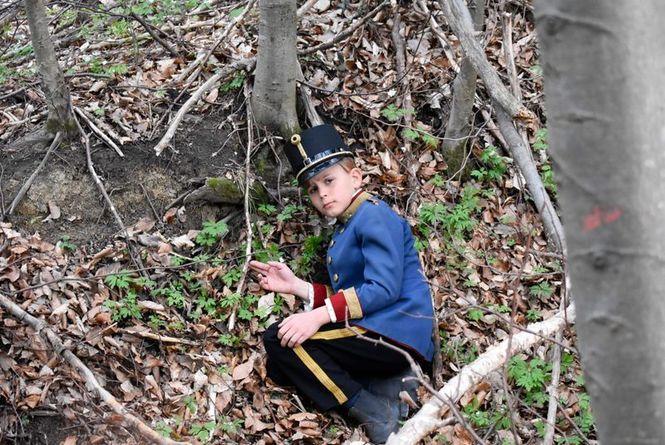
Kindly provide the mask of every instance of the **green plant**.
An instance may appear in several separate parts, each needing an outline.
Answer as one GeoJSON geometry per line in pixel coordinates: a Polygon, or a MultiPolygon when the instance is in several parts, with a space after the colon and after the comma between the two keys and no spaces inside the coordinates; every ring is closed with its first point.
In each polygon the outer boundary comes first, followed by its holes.
{"type": "Polygon", "coordinates": [[[293,217],[300,209],[300,207],[294,204],[289,204],[284,207],[284,208],[277,216],[277,220],[280,222],[284,222],[289,220],[293,218],[293,217]]]}
{"type": "Polygon", "coordinates": [[[159,421],[155,426],[154,428],[158,433],[164,437],[170,438],[173,432],[173,428],[164,421],[159,421]]]}
{"type": "Polygon", "coordinates": [[[4,64],[0,64],[0,83],[6,83],[9,79],[15,75],[15,71],[12,69],[5,66],[4,64]]]}
{"type": "Polygon", "coordinates": [[[323,235],[311,235],[306,237],[304,241],[302,251],[291,264],[291,267],[295,274],[299,276],[308,276],[313,270],[313,262],[324,255],[323,249],[325,238],[323,235]]]}
{"type": "Polygon", "coordinates": [[[267,216],[270,216],[274,214],[277,210],[275,206],[270,204],[260,204],[257,208],[258,212],[262,213],[267,216]]]}
{"type": "Polygon", "coordinates": [[[390,104],[380,112],[383,117],[392,122],[396,122],[403,117],[414,113],[414,109],[403,109],[398,107],[394,104],[390,104]]]}
{"type": "Polygon", "coordinates": [[[525,359],[519,356],[513,356],[508,363],[508,376],[514,381],[516,386],[525,390],[525,403],[539,407],[542,407],[549,398],[545,392],[545,386],[550,378],[552,366],[539,358],[534,358],[527,362],[525,359]]]}
{"type": "Polygon", "coordinates": [[[474,309],[470,309],[467,313],[467,317],[472,321],[476,322],[482,319],[484,312],[480,309],[476,308],[472,308],[474,309]]]}
{"type": "Polygon", "coordinates": [[[479,168],[472,171],[470,176],[472,176],[480,181],[493,181],[502,177],[507,172],[507,165],[503,157],[499,155],[496,148],[491,145],[489,145],[482,150],[479,160],[482,164],[479,168]]]}
{"type": "Polygon", "coordinates": [[[442,176],[437,173],[431,179],[432,184],[437,187],[441,187],[445,185],[445,180],[442,176]]]}
{"type": "Polygon", "coordinates": [[[439,332],[441,339],[441,352],[443,356],[453,362],[467,364],[472,362],[478,357],[479,349],[475,343],[471,343],[457,337],[450,339],[445,331],[441,331],[439,332]]]}
{"type": "Polygon", "coordinates": [[[194,415],[196,414],[198,409],[197,404],[196,398],[192,395],[187,395],[183,400],[183,402],[190,413],[194,415]]]}
{"type": "Polygon", "coordinates": [[[226,93],[227,92],[241,88],[244,82],[245,78],[244,71],[236,71],[233,78],[229,81],[225,83],[220,86],[221,91],[226,93]]]}
{"type": "Polygon", "coordinates": [[[235,267],[230,269],[222,276],[222,280],[227,287],[231,287],[241,279],[242,272],[239,268],[235,267]]]}
{"type": "Polygon", "coordinates": [[[110,76],[121,75],[128,73],[128,69],[127,65],[123,63],[118,63],[120,64],[114,64],[105,69],[104,73],[110,76]]]}
{"type": "MultiPolygon", "coordinates": [[[[480,210],[479,203],[479,189],[472,187],[467,187],[463,190],[460,202],[451,209],[444,204],[439,202],[422,204],[420,211],[420,218],[421,226],[424,224],[432,226],[436,230],[440,225],[443,232],[447,234],[450,238],[461,238],[475,228],[477,221],[472,217],[480,210]]],[[[422,227],[420,227],[422,233],[427,230],[422,227]]]]}
{"type": "Polygon", "coordinates": [[[544,187],[553,194],[556,195],[558,190],[557,185],[555,181],[554,176],[551,165],[547,164],[542,166],[540,170],[542,182],[544,187]]]}
{"type": "Polygon", "coordinates": [[[112,311],[112,320],[117,322],[132,318],[141,319],[142,317],[141,311],[138,305],[136,292],[130,289],[122,299],[117,302],[108,299],[103,305],[112,311]]]}
{"type": "Polygon", "coordinates": [[[529,287],[529,293],[539,298],[547,298],[551,296],[554,292],[554,288],[547,282],[542,282],[535,285],[529,287]]]}
{"type": "Polygon", "coordinates": [[[225,433],[236,433],[243,424],[245,422],[241,419],[235,419],[231,420],[228,416],[222,415],[219,419],[221,423],[221,430],[225,433]]]}
{"type": "Polygon", "coordinates": [[[110,32],[114,37],[119,38],[125,37],[129,35],[129,22],[123,19],[119,20],[116,20],[112,22],[109,28],[110,32]]]}
{"type": "Polygon", "coordinates": [[[161,327],[165,326],[166,322],[159,317],[159,316],[153,314],[149,316],[149,318],[148,323],[151,328],[155,330],[159,329],[161,327]]]}
{"type": "Polygon", "coordinates": [[[593,416],[591,412],[590,399],[588,393],[581,393],[578,398],[579,412],[573,419],[581,431],[585,433],[590,433],[594,425],[593,416]]]}
{"type": "Polygon", "coordinates": [[[200,231],[195,240],[197,244],[204,246],[211,246],[218,242],[228,231],[228,225],[223,221],[205,221],[202,230],[200,231]]]}
{"type": "Polygon", "coordinates": [[[226,334],[221,334],[218,339],[218,342],[224,346],[235,347],[239,346],[241,341],[241,338],[235,335],[228,333],[224,333],[226,334]]]}
{"type": "Polygon", "coordinates": [[[539,311],[534,309],[528,309],[525,316],[527,320],[531,322],[535,322],[540,321],[542,317],[539,311]]]}
{"type": "Polygon", "coordinates": [[[70,241],[70,237],[67,235],[63,235],[60,240],[57,244],[62,250],[66,250],[72,252],[76,250],[77,246],[70,241]]]}
{"type": "Polygon", "coordinates": [[[216,422],[212,421],[202,424],[193,424],[190,428],[189,433],[200,441],[204,442],[208,442],[213,433],[216,428],[216,422]]]}
{"type": "Polygon", "coordinates": [[[475,398],[463,408],[463,412],[470,422],[477,428],[486,428],[490,426],[490,417],[488,412],[483,410],[479,410],[480,404],[477,398],[473,397],[475,398]]]}
{"type": "Polygon", "coordinates": [[[439,141],[439,139],[427,132],[421,129],[408,128],[403,131],[403,136],[407,139],[414,142],[420,140],[424,143],[430,148],[437,148],[439,141]]]}
{"type": "Polygon", "coordinates": [[[167,302],[170,306],[175,306],[180,308],[184,307],[185,300],[185,296],[183,293],[183,286],[181,282],[177,281],[168,282],[168,286],[161,288],[152,290],[151,295],[155,297],[166,296],[167,302]]]}
{"type": "Polygon", "coordinates": [[[533,145],[532,146],[534,150],[544,151],[548,149],[548,131],[545,127],[536,131],[533,145]]]}
{"type": "Polygon", "coordinates": [[[131,277],[129,271],[123,270],[116,274],[111,274],[105,277],[104,281],[109,287],[119,289],[128,289],[131,281],[131,277]]]}
{"type": "Polygon", "coordinates": [[[323,436],[329,439],[333,439],[336,438],[339,432],[339,428],[335,425],[330,425],[326,430],[323,436]]]}

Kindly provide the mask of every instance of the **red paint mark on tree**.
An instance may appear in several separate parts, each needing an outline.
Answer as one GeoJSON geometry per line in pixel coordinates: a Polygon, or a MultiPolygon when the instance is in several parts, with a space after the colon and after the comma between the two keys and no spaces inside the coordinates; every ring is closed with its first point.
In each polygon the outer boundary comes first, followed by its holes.
{"type": "Polygon", "coordinates": [[[623,213],[621,209],[617,208],[615,208],[615,209],[605,214],[604,218],[604,222],[606,223],[610,223],[616,221],[622,214],[623,213]]]}
{"type": "Polygon", "coordinates": [[[615,208],[607,212],[603,212],[600,207],[594,207],[592,211],[583,218],[583,223],[584,231],[586,232],[594,230],[603,225],[611,223],[619,219],[623,212],[620,208],[615,208]]]}
{"type": "Polygon", "coordinates": [[[602,212],[599,207],[595,207],[591,213],[584,217],[584,231],[590,231],[595,229],[602,225],[602,212]]]}

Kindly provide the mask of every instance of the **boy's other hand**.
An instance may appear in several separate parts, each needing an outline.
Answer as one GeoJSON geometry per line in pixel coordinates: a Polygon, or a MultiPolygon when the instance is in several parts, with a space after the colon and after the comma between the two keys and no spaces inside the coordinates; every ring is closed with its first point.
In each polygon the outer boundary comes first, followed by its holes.
{"type": "Polygon", "coordinates": [[[250,268],[258,273],[258,281],[260,286],[266,290],[281,293],[286,293],[293,294],[300,297],[307,297],[307,283],[296,277],[288,266],[280,262],[272,261],[265,263],[254,260],[249,263],[250,268]]]}
{"type": "Polygon", "coordinates": [[[282,347],[294,348],[299,346],[317,332],[321,326],[331,321],[325,308],[319,308],[309,312],[294,314],[283,320],[279,325],[278,337],[281,341],[280,343],[282,347]]]}

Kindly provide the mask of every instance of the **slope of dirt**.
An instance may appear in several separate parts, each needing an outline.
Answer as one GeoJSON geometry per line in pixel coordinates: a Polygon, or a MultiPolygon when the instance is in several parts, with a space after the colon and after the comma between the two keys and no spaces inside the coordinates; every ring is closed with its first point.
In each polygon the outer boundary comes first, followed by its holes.
{"type": "MultiPolygon", "coordinates": [[[[154,219],[165,235],[200,228],[203,221],[210,219],[218,220],[228,209],[203,203],[185,206],[185,211],[167,225],[163,223],[163,216],[168,206],[184,193],[198,187],[206,177],[220,175],[227,171],[237,169],[237,157],[244,158],[244,153],[238,149],[237,139],[224,144],[229,135],[219,128],[219,122],[225,118],[217,113],[191,119],[182,126],[173,143],[178,152],[168,151],[157,157],[153,151],[154,141],[120,146],[125,157],[120,157],[113,149],[95,139],[91,139],[91,155],[95,169],[125,225],[129,227],[142,218],[154,219]]],[[[81,247],[88,245],[94,250],[107,242],[121,230],[88,169],[85,150],[80,142],[62,145],[53,153],[12,215],[6,220],[27,233],[39,233],[44,240],[55,243],[63,238],[81,247]]],[[[0,149],[0,160],[4,173],[0,187],[4,206],[7,212],[18,191],[42,161],[48,147],[39,152],[25,148],[17,150],[6,147],[0,149]]]]}

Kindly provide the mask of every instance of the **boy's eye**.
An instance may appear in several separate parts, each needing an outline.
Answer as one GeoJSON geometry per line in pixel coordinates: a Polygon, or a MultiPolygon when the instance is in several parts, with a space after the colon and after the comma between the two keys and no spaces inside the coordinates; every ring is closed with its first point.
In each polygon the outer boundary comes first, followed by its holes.
{"type": "Polygon", "coordinates": [[[334,178],[326,178],[325,183],[327,184],[331,184],[329,183],[333,182],[334,178]]]}

